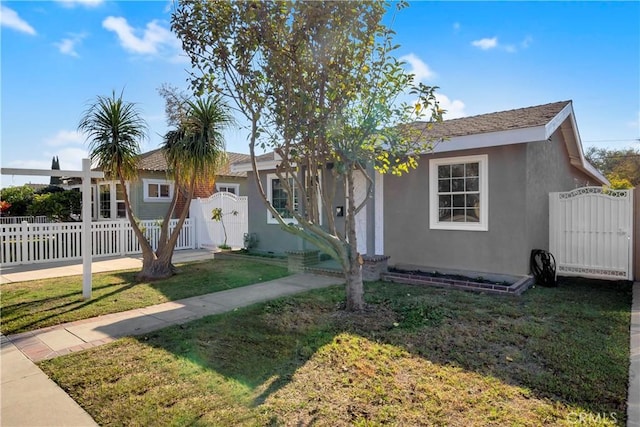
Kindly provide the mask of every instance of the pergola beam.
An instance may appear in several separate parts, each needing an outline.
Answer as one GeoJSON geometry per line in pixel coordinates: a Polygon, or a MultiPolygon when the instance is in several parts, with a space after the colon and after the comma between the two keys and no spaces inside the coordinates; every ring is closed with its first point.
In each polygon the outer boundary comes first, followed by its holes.
{"type": "MultiPolygon", "coordinates": [[[[63,177],[77,177],[82,178],[85,176],[83,171],[71,170],[48,170],[34,169],[12,168],[3,168],[1,170],[2,175],[38,176],[63,177]]],[[[104,178],[104,172],[100,171],[90,171],[90,178],[104,178]]]]}
{"type": "Polygon", "coordinates": [[[104,178],[104,173],[101,171],[91,171],[91,163],[90,159],[82,159],[82,171],[56,170],[27,169],[15,168],[0,168],[0,174],[5,175],[36,176],[75,177],[82,178],[82,220],[83,224],[82,235],[83,282],[83,297],[86,301],[91,298],[92,290],[92,250],[91,227],[91,178],[104,178]]]}

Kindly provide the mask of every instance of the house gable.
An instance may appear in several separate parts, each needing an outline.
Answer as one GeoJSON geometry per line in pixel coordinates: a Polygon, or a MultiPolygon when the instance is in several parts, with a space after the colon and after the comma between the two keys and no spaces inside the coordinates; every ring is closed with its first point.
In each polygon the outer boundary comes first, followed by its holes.
{"type": "MultiPolygon", "coordinates": [[[[585,159],[571,100],[547,104],[450,120],[434,124],[433,128],[425,132],[429,137],[437,139],[432,148],[434,153],[440,153],[542,141],[551,141],[551,137],[559,128],[564,135],[563,139],[570,154],[571,165],[588,175],[601,184],[608,185],[608,180],[585,159]]],[[[414,126],[424,127],[427,123],[417,122],[414,126]]]]}

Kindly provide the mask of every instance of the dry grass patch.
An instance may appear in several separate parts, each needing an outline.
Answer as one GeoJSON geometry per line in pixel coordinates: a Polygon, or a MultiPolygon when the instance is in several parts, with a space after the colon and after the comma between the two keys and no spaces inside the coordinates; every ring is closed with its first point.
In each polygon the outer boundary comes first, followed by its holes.
{"type": "Polygon", "coordinates": [[[265,303],[148,334],[138,339],[128,338],[100,348],[43,362],[41,366],[102,425],[315,425],[322,426],[363,425],[522,426],[561,425],[624,425],[629,354],[628,343],[630,292],[629,285],[576,281],[556,289],[533,289],[520,298],[506,298],[455,291],[378,283],[367,284],[368,311],[355,315],[341,310],[344,293],[340,286],[265,303]]]}

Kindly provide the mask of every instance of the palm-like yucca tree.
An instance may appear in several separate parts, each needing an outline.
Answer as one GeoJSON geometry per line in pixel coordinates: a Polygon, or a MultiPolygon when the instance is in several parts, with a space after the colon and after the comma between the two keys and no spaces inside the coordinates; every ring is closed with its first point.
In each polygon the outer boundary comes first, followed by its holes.
{"type": "Polygon", "coordinates": [[[168,277],[174,273],[172,262],[174,248],[188,212],[189,204],[198,182],[213,182],[217,171],[226,160],[223,130],[234,122],[227,107],[218,95],[186,102],[186,114],[177,128],[166,133],[162,147],[177,189],[163,221],[158,246],[155,252],[137,224],[131,208],[125,182],[137,177],[137,160],[140,153],[139,140],[146,137],[147,127],[133,104],[122,101],[122,94],[117,98],[114,92],[112,97],[99,97],[84,113],[78,128],[86,134],[90,144],[90,156],[107,175],[118,178],[124,191],[124,199],[128,217],[143,251],[143,267],[138,276],[139,280],[150,280],[168,277]],[[183,194],[187,202],[179,217],[176,227],[169,234],[169,223],[173,215],[179,193],[183,194]]]}
{"type": "Polygon", "coordinates": [[[124,192],[124,201],[128,217],[141,246],[144,258],[153,257],[152,247],[144,236],[136,222],[131,207],[125,182],[134,179],[138,172],[137,164],[140,151],[140,141],[147,137],[147,125],[134,104],[123,100],[123,93],[116,97],[115,90],[110,97],[98,96],[95,102],[88,107],[81,118],[78,129],[85,134],[89,142],[90,158],[109,177],[118,179],[124,192]]]}
{"type": "Polygon", "coordinates": [[[105,173],[113,177],[122,177],[129,179],[137,176],[137,160],[140,153],[139,141],[147,137],[147,128],[146,123],[137,110],[135,104],[126,102],[122,99],[122,93],[117,98],[114,91],[111,97],[98,96],[96,101],[87,109],[81,119],[78,129],[84,132],[90,142],[90,154],[92,161],[97,162],[105,173]]]}
{"type": "MultiPolygon", "coordinates": [[[[174,192],[174,197],[171,208],[162,224],[160,239],[157,250],[158,258],[156,266],[149,268],[152,277],[167,275],[173,271],[171,260],[179,232],[186,218],[196,185],[200,183],[213,183],[216,173],[226,162],[225,146],[223,132],[226,128],[234,123],[233,117],[228,113],[228,108],[219,95],[213,95],[209,97],[186,101],[186,115],[176,129],[167,132],[162,147],[178,191],[174,192]],[[180,191],[186,201],[186,206],[182,209],[176,226],[170,235],[168,225],[180,191]]],[[[146,268],[143,264],[143,273],[146,268]]]]}

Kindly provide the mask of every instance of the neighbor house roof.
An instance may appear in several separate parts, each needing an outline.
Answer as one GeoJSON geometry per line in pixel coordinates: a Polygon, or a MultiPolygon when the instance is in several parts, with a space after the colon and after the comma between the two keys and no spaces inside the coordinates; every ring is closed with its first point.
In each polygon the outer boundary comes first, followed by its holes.
{"type": "MultiPolygon", "coordinates": [[[[255,156],[255,160],[259,170],[271,169],[275,169],[277,165],[280,162],[280,158],[274,151],[255,156]]],[[[249,155],[248,159],[243,160],[235,162],[230,162],[231,170],[235,171],[239,174],[242,170],[246,175],[246,172],[252,171],[253,168],[251,160],[251,156],[249,155]]]]}
{"type": "MultiPolygon", "coordinates": [[[[141,154],[139,157],[139,169],[147,171],[164,171],[168,170],[168,167],[166,159],[162,149],[157,149],[141,154]]],[[[232,172],[229,165],[237,162],[248,161],[250,160],[250,155],[246,154],[231,152],[227,152],[228,162],[217,174],[221,176],[225,176],[246,177],[246,172],[232,172]]]]}

